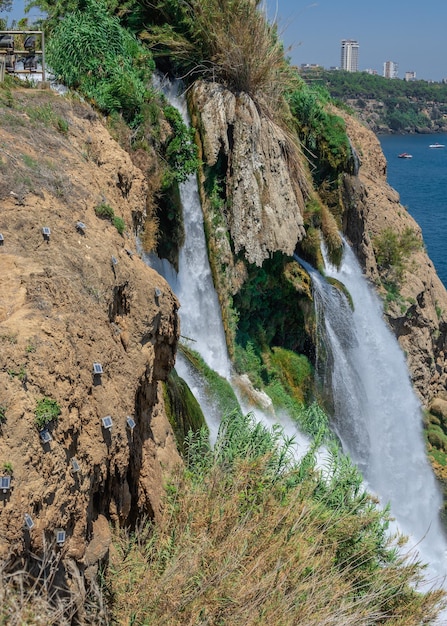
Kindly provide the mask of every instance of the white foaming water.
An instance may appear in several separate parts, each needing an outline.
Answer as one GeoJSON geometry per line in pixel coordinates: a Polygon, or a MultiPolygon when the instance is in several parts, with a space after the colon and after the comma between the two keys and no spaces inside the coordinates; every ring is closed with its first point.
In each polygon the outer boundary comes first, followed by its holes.
{"type": "MultiPolygon", "coordinates": [[[[196,175],[190,175],[184,184],[180,184],[180,193],[185,233],[185,242],[179,254],[179,271],[177,275],[165,260],[162,267],[154,267],[167,279],[180,302],[181,337],[192,340],[191,347],[201,355],[209,367],[228,379],[231,371],[228,355],[219,302],[215,291],[207,254],[207,250],[203,224],[203,218],[197,184],[196,175]]],[[[185,96],[179,92],[179,83],[164,82],[161,86],[170,103],[178,109],[185,123],[190,125],[185,96]]]]}
{"type": "Polygon", "coordinates": [[[309,267],[313,282],[319,326],[322,330],[325,362],[322,371],[330,372],[330,380],[322,381],[331,385],[334,399],[334,425],[344,449],[361,469],[370,491],[376,493],[383,504],[390,503],[392,514],[396,520],[398,529],[410,539],[408,547],[416,546],[422,561],[428,564],[430,577],[436,577],[439,586],[447,574],[447,543],[440,519],[442,497],[426,455],[422,429],[422,415],[421,406],[412,388],[404,356],[397,341],[383,319],[381,302],[367,282],[352,250],[345,244],[344,257],[339,271],[326,261],[327,275],[337,279],[346,286],[353,300],[353,312],[340,290],[328,284],[319,273],[309,267]]]}

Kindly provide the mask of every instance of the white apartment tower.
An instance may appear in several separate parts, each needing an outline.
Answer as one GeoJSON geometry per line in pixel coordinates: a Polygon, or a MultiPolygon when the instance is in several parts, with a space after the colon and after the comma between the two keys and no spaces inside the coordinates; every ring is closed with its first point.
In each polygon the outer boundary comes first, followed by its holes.
{"type": "Polygon", "coordinates": [[[341,41],[341,69],[350,72],[358,72],[358,64],[359,46],[358,41],[345,39],[341,41]]]}
{"type": "Polygon", "coordinates": [[[393,79],[398,77],[398,64],[392,61],[386,61],[383,65],[383,75],[385,78],[389,78],[393,79]]]}

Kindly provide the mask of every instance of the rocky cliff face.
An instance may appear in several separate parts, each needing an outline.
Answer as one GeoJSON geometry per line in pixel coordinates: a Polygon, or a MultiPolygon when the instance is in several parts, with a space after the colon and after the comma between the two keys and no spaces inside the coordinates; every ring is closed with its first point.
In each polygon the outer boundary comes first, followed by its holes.
{"type": "Polygon", "coordinates": [[[247,94],[235,95],[219,84],[197,81],[191,91],[191,102],[200,126],[204,160],[209,167],[214,167],[219,162],[225,176],[227,188],[226,194],[231,200],[231,209],[227,215],[227,224],[236,254],[242,250],[248,262],[260,265],[272,252],[279,251],[292,256],[298,241],[305,235],[302,216],[309,189],[304,169],[298,166],[305,158],[297,159],[290,153],[291,145],[284,131],[260,113],[255,104],[247,94]]]}
{"type": "MultiPolygon", "coordinates": [[[[414,385],[425,406],[429,406],[434,399],[444,395],[447,381],[447,367],[445,363],[447,323],[447,293],[425,251],[423,248],[413,253],[406,264],[399,299],[391,302],[386,308],[386,316],[405,353],[414,385]]],[[[344,201],[346,209],[344,228],[347,236],[353,245],[367,275],[373,282],[377,282],[379,275],[372,245],[372,240],[387,228],[401,234],[409,227],[421,237],[420,228],[400,203],[398,193],[386,183],[386,161],[381,150],[380,144],[375,135],[352,117],[345,116],[348,134],[360,158],[359,176],[346,176],[344,180],[344,201]]]]}
{"type": "Polygon", "coordinates": [[[2,419],[0,437],[0,475],[12,474],[11,488],[0,493],[0,557],[27,549],[39,552],[44,541],[53,541],[55,528],[65,530],[64,556],[89,567],[106,552],[110,535],[106,518],[120,524],[131,524],[142,511],[156,518],[160,512],[163,472],[179,462],[174,438],[164,411],[161,383],[173,366],[179,331],[177,313],[178,303],[164,279],[145,265],[136,252],[135,228],[146,211],[146,184],[143,176],[106,130],[100,120],[86,105],[39,90],[13,91],[8,106],[0,105],[1,179],[0,231],[4,237],[0,250],[0,402],[2,419]],[[43,443],[35,423],[35,408],[44,397],[58,402],[61,415],[49,424],[50,442],[43,443]],[[94,208],[101,204],[109,207],[125,222],[122,236],[109,219],[99,219],[94,208]],[[24,528],[24,514],[29,514],[35,524],[31,531],[24,528]],[[101,363],[103,375],[93,375],[93,363],[101,363]],[[102,417],[111,416],[112,429],[103,428],[102,417]],[[135,428],[127,426],[127,415],[135,420],[135,428]],[[79,471],[73,470],[72,459],[77,460],[79,471]],[[51,230],[45,238],[43,226],[51,230]]]}

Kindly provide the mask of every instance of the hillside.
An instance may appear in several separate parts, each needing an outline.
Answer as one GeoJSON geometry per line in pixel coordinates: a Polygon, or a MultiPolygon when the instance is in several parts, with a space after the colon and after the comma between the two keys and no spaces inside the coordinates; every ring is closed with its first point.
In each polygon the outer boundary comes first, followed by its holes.
{"type": "Polygon", "coordinates": [[[146,185],[142,172],[133,166],[128,155],[113,141],[96,112],[76,99],[63,98],[48,91],[14,89],[0,107],[0,130],[2,169],[0,230],[5,238],[0,249],[1,266],[0,327],[1,355],[0,377],[2,416],[0,444],[1,473],[11,475],[11,489],[2,492],[0,555],[2,559],[29,552],[39,553],[46,544],[53,545],[55,529],[65,530],[64,557],[73,563],[71,578],[76,581],[75,568],[90,569],[107,552],[111,537],[108,520],[129,524],[143,510],[157,517],[160,513],[163,472],[180,460],[164,410],[160,384],[173,366],[178,335],[177,302],[164,279],[147,267],[136,252],[135,229],[146,213],[146,185]],[[56,402],[61,414],[48,424],[52,440],[45,444],[39,436],[36,409],[43,398],[56,402]],[[122,236],[110,221],[97,216],[94,209],[107,203],[125,223],[122,236]],[[112,431],[102,428],[101,419],[110,414],[113,421],[112,431]],[[35,525],[30,531],[24,530],[24,515],[29,513],[35,525]],[[102,364],[103,376],[93,376],[93,362],[102,364]],[[137,422],[133,431],[125,425],[128,414],[137,422]],[[48,241],[43,236],[42,227],[51,228],[48,241]],[[79,472],[73,472],[72,459],[78,460],[79,472]],[[80,221],[86,226],[82,231],[76,225],[80,221]]]}
{"type": "Polygon", "coordinates": [[[388,79],[363,72],[350,73],[341,71],[310,72],[303,77],[311,83],[324,86],[335,99],[343,103],[353,111],[363,123],[376,133],[434,133],[447,131],[447,85],[440,83],[429,83],[425,81],[414,81],[408,82],[398,79],[388,79]]]}

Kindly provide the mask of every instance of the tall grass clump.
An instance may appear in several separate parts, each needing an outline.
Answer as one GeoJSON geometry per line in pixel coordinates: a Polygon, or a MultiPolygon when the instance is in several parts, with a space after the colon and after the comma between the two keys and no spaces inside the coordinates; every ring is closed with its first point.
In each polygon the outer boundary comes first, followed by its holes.
{"type": "Polygon", "coordinates": [[[106,626],[109,622],[102,592],[94,579],[87,580],[73,559],[69,559],[64,563],[64,552],[56,548],[54,541],[44,540],[43,546],[38,555],[30,551],[21,557],[10,555],[0,561],[0,623],[8,626],[41,625],[49,626],[53,625],[66,626],[73,624],[82,624],[86,626],[106,626]]]}
{"type": "Polygon", "coordinates": [[[128,122],[132,122],[139,112],[148,95],[148,86],[154,66],[150,52],[141,45],[135,37],[121,26],[118,19],[107,12],[105,6],[95,0],[87,0],[83,4],[83,8],[69,12],[56,25],[47,46],[47,61],[58,78],[70,88],[78,89],[103,111],[107,113],[120,112],[128,122]]]}
{"type": "Polygon", "coordinates": [[[151,11],[145,23],[152,22],[152,26],[139,35],[150,43],[155,57],[170,57],[177,65],[178,71],[186,76],[203,77],[220,82],[232,90],[246,93],[263,108],[271,113],[283,110],[283,95],[286,87],[300,80],[285,59],[283,46],[278,36],[276,25],[268,23],[260,0],[205,0],[193,0],[187,3],[179,3],[168,0],[156,0],[151,6],[151,11]]]}
{"type": "Polygon", "coordinates": [[[433,589],[425,593],[418,591],[422,568],[412,557],[398,554],[395,542],[387,537],[388,512],[379,509],[362,487],[359,475],[346,458],[334,453],[329,456],[323,476],[316,468],[312,450],[300,461],[293,460],[292,441],[285,439],[280,429],[268,430],[249,417],[235,414],[223,418],[216,446],[211,450],[206,434],[197,433],[189,438],[185,469],[172,476],[160,523],[142,522],[135,532],[116,531],[113,556],[107,577],[114,623],[172,626],[190,624],[298,625],[315,626],[364,626],[376,624],[412,625],[431,622],[442,605],[443,592],[433,589]]]}

